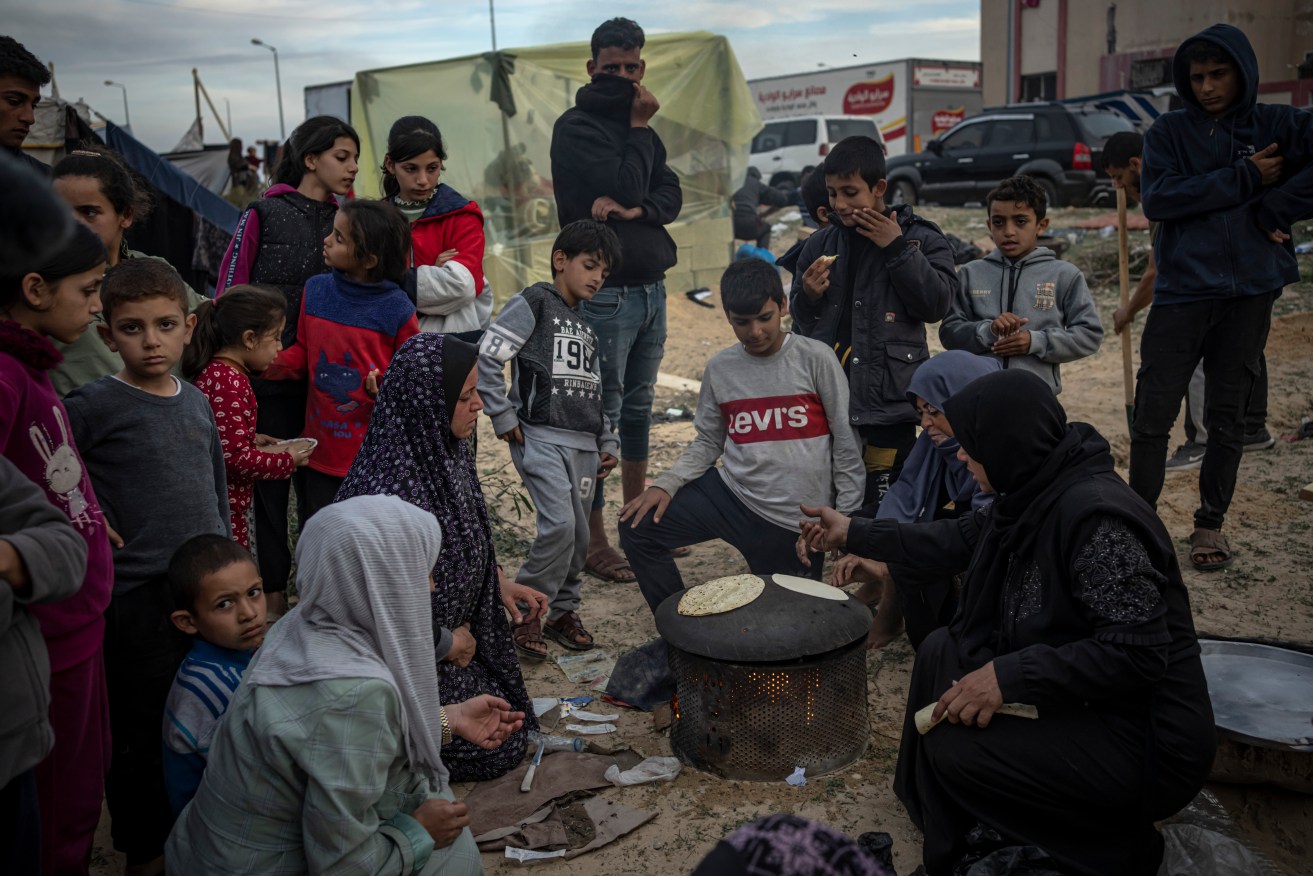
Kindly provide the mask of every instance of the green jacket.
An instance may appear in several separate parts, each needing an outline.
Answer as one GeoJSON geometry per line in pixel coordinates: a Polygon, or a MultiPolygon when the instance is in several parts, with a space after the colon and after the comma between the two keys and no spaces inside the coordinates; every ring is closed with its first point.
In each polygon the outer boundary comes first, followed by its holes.
{"type": "Polygon", "coordinates": [[[434,791],[427,779],[410,769],[401,732],[402,711],[395,687],[378,679],[335,679],[282,687],[241,685],[219,727],[199,789],[177,820],[165,848],[169,872],[277,876],[296,874],[432,874],[472,876],[483,872],[478,852],[467,827],[453,845],[435,850],[428,832],[410,814],[426,799],[452,799],[449,792],[434,791]]]}

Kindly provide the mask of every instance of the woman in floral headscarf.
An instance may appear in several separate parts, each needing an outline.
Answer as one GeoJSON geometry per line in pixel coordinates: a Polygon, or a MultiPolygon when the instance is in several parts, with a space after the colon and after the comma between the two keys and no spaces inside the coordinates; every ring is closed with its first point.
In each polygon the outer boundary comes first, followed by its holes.
{"type": "Polygon", "coordinates": [[[489,522],[470,443],[482,404],[475,390],[477,348],[448,335],[424,333],[407,341],[395,354],[382,387],[363,445],[337,496],[338,501],[357,495],[392,494],[435,515],[442,530],[442,549],[433,572],[435,583],[432,605],[440,690],[445,702],[459,702],[483,693],[498,696],[529,715],[523,728],[492,752],[459,740],[443,749],[443,760],[454,781],[480,781],[501,777],[524,758],[528,730],[537,730],[503,605],[517,623],[538,617],[545,609],[545,599],[537,592],[504,579],[495,559],[489,522]],[[529,604],[531,617],[523,618],[515,601],[529,604]]]}

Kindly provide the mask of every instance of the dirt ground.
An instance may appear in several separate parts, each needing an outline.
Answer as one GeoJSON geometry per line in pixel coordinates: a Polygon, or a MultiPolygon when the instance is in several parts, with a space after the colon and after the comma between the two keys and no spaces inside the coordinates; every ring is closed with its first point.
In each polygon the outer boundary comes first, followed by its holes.
{"type": "MultiPolygon", "coordinates": [[[[652,822],[605,848],[571,861],[541,864],[544,873],[605,874],[688,873],[721,837],[756,816],[785,811],[822,820],[853,836],[875,829],[892,833],[897,871],[907,873],[920,861],[919,835],[890,789],[913,655],[904,640],[868,656],[868,699],[872,733],[868,750],[858,763],[833,775],[812,777],[806,786],[725,781],[686,767],[675,782],[605,791],[617,801],[659,813],[652,822]]],[[[1179,548],[1200,631],[1313,642],[1313,502],[1299,500],[1299,488],[1313,480],[1313,441],[1279,442],[1273,450],[1245,455],[1226,527],[1238,559],[1230,570],[1206,575],[1188,569],[1186,540],[1197,501],[1197,472],[1168,474],[1159,510],[1179,548]]],[[[1313,260],[1303,258],[1304,283],[1291,288],[1279,303],[1267,350],[1271,389],[1268,428],[1276,436],[1292,434],[1313,407],[1313,260]]],[[[1216,788],[1216,796],[1244,831],[1245,842],[1269,856],[1286,874],[1304,873],[1313,857],[1313,798],[1262,788],[1216,788]]],[[[1063,367],[1063,401],[1071,419],[1091,422],[1109,439],[1124,476],[1129,446],[1123,396],[1121,342],[1110,336],[1095,356],[1063,367]]],[[[614,657],[656,636],[653,620],[635,585],[612,584],[585,577],[581,614],[602,647],[614,657]]],[[[697,380],[709,356],[734,341],[720,310],[699,307],[672,288],[668,301],[669,336],[663,372],[697,380]]],[[[510,553],[532,535],[532,515],[517,523],[511,499],[519,484],[485,418],[480,427],[479,458],[487,492],[504,519],[502,558],[509,573],[522,557],[510,553]]],[[[722,542],[699,545],[679,565],[688,584],[748,570],[738,554],[722,542]]],[[[661,418],[652,431],[651,472],[670,466],[693,435],[690,419],[661,418]]],[[[1115,282],[1115,244],[1094,231],[1065,254],[1093,277],[1115,282]]],[[[649,714],[622,710],[616,736],[645,755],[669,754],[667,735],[653,731],[649,714]]],[[[590,692],[569,680],[550,662],[526,665],[525,676],[532,696],[574,696],[590,692]]],[[[923,212],[966,240],[984,235],[983,210],[928,209],[923,212]]],[[[695,405],[695,394],[659,389],[655,411],[695,405]]],[[[1094,288],[1099,310],[1109,331],[1117,294],[1115,285],[1094,288]]],[[[95,873],[119,873],[102,823],[95,873]]],[[[1106,211],[1055,210],[1054,229],[1106,211]]],[[[490,873],[508,872],[520,865],[488,853],[483,862],[490,873]]],[[[618,484],[608,491],[608,512],[613,521],[620,505],[618,484]]],[[[792,229],[777,235],[776,252],[788,246],[796,236],[792,229]]],[[[1132,247],[1143,251],[1146,235],[1137,235],[1132,247]]],[[[1173,448],[1183,439],[1178,422],[1173,448]]],[[[458,798],[473,786],[456,786],[458,798]]],[[[552,657],[565,650],[549,644],[552,657]]],[[[1313,237],[1305,227],[1297,240],[1313,237]]]]}

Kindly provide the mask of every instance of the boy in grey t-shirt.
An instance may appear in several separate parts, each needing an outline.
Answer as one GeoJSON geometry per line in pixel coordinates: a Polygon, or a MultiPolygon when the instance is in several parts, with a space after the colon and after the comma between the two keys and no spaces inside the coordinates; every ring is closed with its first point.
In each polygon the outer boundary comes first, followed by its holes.
{"type": "Polygon", "coordinates": [[[596,336],[588,321],[576,311],[580,301],[591,299],[620,260],[620,244],[613,230],[591,219],[567,223],[552,246],[553,282],[532,285],[510,300],[485,333],[480,344],[478,391],[498,437],[508,442],[512,459],[537,510],[537,536],[515,580],[546,595],[550,604],[545,629],[537,618],[512,627],[515,646],[521,657],[543,661],[547,652],[542,632],[568,649],[591,650],[594,641],[577,614],[588,542],[588,519],[598,479],[616,466],[619,441],[604,413],[596,336]],[[512,385],[508,394],[503,367],[512,362],[512,385]]]}
{"type": "Polygon", "coordinates": [[[809,568],[800,562],[793,548],[799,531],[799,504],[832,500],[849,514],[862,502],[865,473],[849,418],[848,385],[838,360],[828,345],[800,335],[783,333],[780,321],[789,308],[777,270],[763,261],[747,260],[730,265],[721,279],[720,292],[726,316],[740,343],[718,353],[706,365],[695,419],[696,437],[674,465],[655,479],[652,486],[622,509],[618,534],[651,610],[685,586],[671,553],[672,549],[720,538],[736,547],[756,574],[791,573],[819,579],[823,556],[815,555],[809,568]]]}
{"type": "Polygon", "coordinates": [[[204,394],[172,375],[196,320],[188,311],[187,287],[169,264],[153,259],[125,260],[106,274],[102,290],[102,339],[123,358],[124,369],[78,388],[64,400],[73,433],[109,526],[115,567],[114,593],[106,617],[105,660],[113,751],[105,793],[114,823],[114,843],[131,865],[148,864],[162,855],[172,816],[164,786],[160,734],[165,703],[173,676],[190,643],[171,625],[167,570],[172,553],[190,537],[207,533],[230,536],[225,467],[218,430],[204,394]]]}

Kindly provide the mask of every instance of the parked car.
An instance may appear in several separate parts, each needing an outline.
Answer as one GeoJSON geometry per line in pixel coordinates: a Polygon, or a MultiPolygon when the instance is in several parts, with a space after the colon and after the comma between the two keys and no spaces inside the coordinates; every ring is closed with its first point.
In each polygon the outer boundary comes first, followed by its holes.
{"type": "Polygon", "coordinates": [[[889,198],[892,203],[958,205],[983,202],[988,192],[1004,179],[1016,175],[1030,175],[1045,190],[1051,206],[1083,206],[1098,198],[1103,143],[1115,132],[1136,130],[1129,120],[1110,111],[1085,111],[1058,103],[1029,103],[992,109],[962,121],[939,138],[927,142],[924,152],[891,158],[888,164],[889,198]]]}
{"type": "Polygon", "coordinates": [[[872,118],[859,116],[818,116],[797,117],[768,122],[751,142],[749,163],[759,169],[772,186],[790,188],[799,186],[804,171],[819,165],[834,144],[850,136],[869,136],[884,144],[875,122],[872,118]]]}

